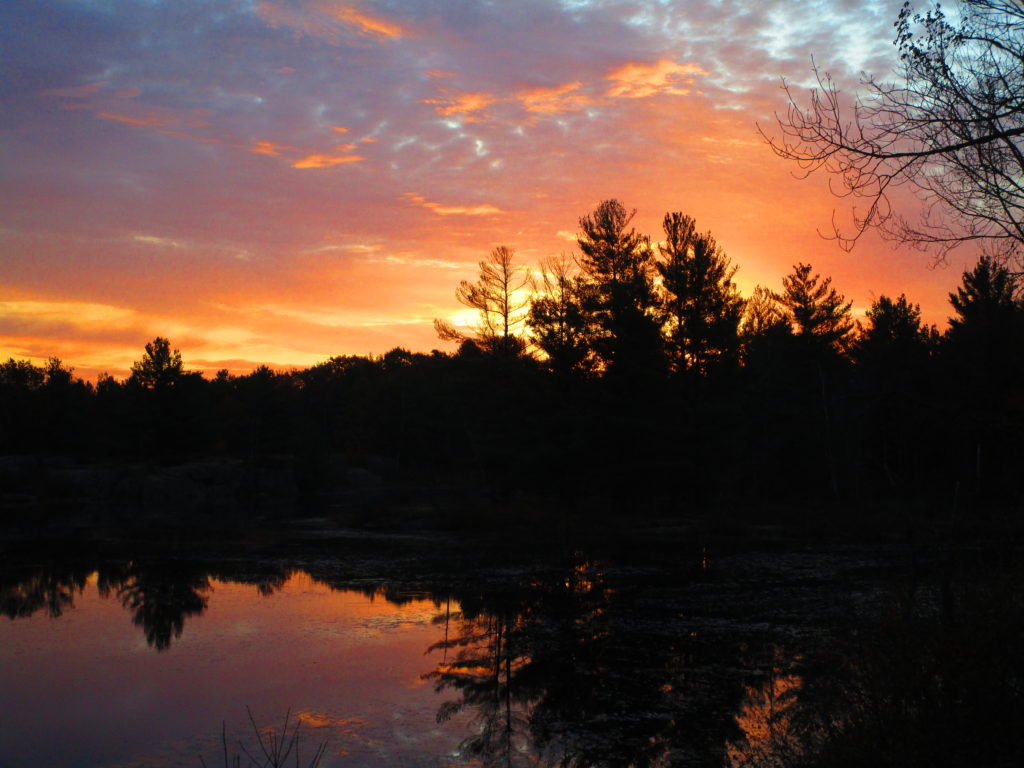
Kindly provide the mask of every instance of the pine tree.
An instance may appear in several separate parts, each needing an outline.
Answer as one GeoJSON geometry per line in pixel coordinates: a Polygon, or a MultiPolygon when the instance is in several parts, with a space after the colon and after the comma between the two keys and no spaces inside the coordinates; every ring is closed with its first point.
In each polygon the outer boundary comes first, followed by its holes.
{"type": "Polygon", "coordinates": [[[434,324],[439,337],[444,340],[464,342],[470,341],[481,350],[500,356],[515,357],[522,354],[527,346],[521,332],[529,302],[525,295],[530,282],[529,272],[514,263],[514,249],[507,246],[497,246],[487,258],[479,263],[479,278],[474,282],[463,280],[456,290],[456,298],[464,305],[478,312],[478,319],[473,327],[473,336],[467,336],[446,321],[437,319],[434,324]]]}
{"type": "Polygon", "coordinates": [[[669,359],[674,370],[705,375],[717,366],[737,362],[739,345],[739,327],[745,304],[732,280],[737,271],[710,233],[696,233],[694,219],[676,211],[664,217],[665,243],[658,248],[663,259],[655,264],[662,278],[663,297],[662,305],[667,321],[667,348],[669,359]]]}
{"type": "Polygon", "coordinates": [[[574,270],[574,264],[570,258],[563,256],[545,260],[541,264],[539,285],[530,305],[528,322],[532,341],[545,356],[549,369],[561,373],[586,373],[594,368],[594,356],[591,344],[593,333],[591,318],[585,308],[590,302],[588,285],[574,270]]]}
{"type": "Polygon", "coordinates": [[[653,279],[653,253],[648,238],[629,227],[636,211],[628,211],[617,199],[602,201],[593,212],[580,219],[579,247],[581,252],[580,263],[584,278],[593,288],[589,306],[597,331],[594,342],[595,354],[609,373],[631,375],[656,371],[662,367],[661,338],[653,279]]]}
{"type": "Polygon", "coordinates": [[[785,314],[796,336],[812,353],[845,352],[850,342],[854,326],[850,313],[852,304],[831,287],[831,278],[822,279],[817,273],[812,274],[812,265],[800,263],[795,265],[792,273],[783,278],[783,292],[772,294],[785,314]]]}

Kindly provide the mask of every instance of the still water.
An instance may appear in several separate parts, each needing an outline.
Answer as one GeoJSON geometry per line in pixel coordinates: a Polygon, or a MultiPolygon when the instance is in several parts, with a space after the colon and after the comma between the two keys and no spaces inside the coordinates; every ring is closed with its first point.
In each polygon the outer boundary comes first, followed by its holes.
{"type": "MultiPolygon", "coordinates": [[[[198,766],[201,753],[211,765],[221,761],[220,724],[226,720],[233,737],[248,740],[245,706],[250,706],[260,725],[279,727],[289,707],[300,723],[300,736],[311,758],[315,743],[327,742],[330,750],[321,765],[384,766],[430,764],[424,756],[435,756],[442,762],[455,755],[463,734],[436,724],[437,695],[423,675],[438,664],[444,652],[428,650],[443,637],[443,628],[434,623],[440,608],[435,602],[412,595],[401,606],[368,592],[335,590],[298,570],[268,594],[251,585],[206,578],[196,590],[204,609],[177,622],[182,632],[147,636],[162,619],[126,608],[124,587],[101,590],[94,572],[56,619],[44,611],[0,624],[0,766],[198,766]]],[[[144,608],[156,615],[159,606],[144,608]]]]}
{"type": "Polygon", "coordinates": [[[322,766],[591,765],[753,765],[751,755],[786,728],[779,702],[800,694],[802,661],[831,633],[876,611],[891,569],[882,557],[851,550],[718,552],[673,544],[656,555],[609,557],[573,549],[537,557],[464,551],[452,556],[434,543],[412,546],[351,541],[283,554],[270,549],[201,556],[178,549],[130,557],[114,554],[11,558],[0,582],[0,766],[122,767],[223,765],[222,722],[231,755],[258,750],[246,707],[260,727],[280,729],[287,712],[298,723],[305,766],[319,744],[327,744],[322,766]]]}

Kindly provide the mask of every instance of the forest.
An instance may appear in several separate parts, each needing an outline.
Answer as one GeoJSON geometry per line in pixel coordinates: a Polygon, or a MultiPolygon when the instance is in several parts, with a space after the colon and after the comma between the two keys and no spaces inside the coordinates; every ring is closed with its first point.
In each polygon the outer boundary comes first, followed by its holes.
{"type": "MultiPolygon", "coordinates": [[[[321,503],[339,461],[350,467],[374,466],[391,491],[416,495],[444,486],[498,498],[543,497],[629,516],[648,509],[671,515],[726,508],[752,509],[769,518],[773,509],[835,507],[895,510],[945,520],[965,514],[1003,517],[1020,505],[1019,467],[1024,456],[1024,305],[1019,277],[1003,261],[983,255],[950,294],[950,317],[945,331],[923,324],[919,307],[907,296],[878,295],[862,320],[852,317],[850,301],[810,264],[796,263],[776,289],[760,286],[744,298],[734,282],[737,268],[714,238],[683,213],[669,213],[657,238],[635,230],[632,211],[609,199],[578,220],[578,253],[545,260],[535,269],[517,263],[513,248],[497,247],[480,263],[478,278],[456,286],[456,297],[478,317],[470,329],[435,321],[440,339],[457,342],[457,351],[422,354],[396,348],[380,356],[336,356],[304,370],[274,371],[264,365],[245,375],[191,373],[168,338],[154,338],[124,381],[103,375],[94,385],[54,358],[43,367],[12,358],[0,366],[0,455],[61,456],[78,463],[127,462],[162,465],[229,457],[254,465],[272,456],[291,460],[302,506],[321,503]]],[[[3,473],[7,486],[21,481],[3,473]]]]}

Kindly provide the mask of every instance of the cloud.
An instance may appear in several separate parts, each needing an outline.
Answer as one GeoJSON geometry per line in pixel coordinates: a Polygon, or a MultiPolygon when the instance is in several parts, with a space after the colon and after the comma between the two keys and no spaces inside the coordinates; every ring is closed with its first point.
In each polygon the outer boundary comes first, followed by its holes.
{"type": "Polygon", "coordinates": [[[391,315],[383,315],[372,310],[366,311],[340,310],[333,307],[306,307],[300,308],[284,305],[264,304],[248,306],[239,310],[242,314],[263,315],[275,318],[299,321],[309,325],[329,328],[350,327],[364,328],[389,327],[412,323],[416,324],[429,323],[429,317],[411,317],[403,314],[391,315]]]}
{"type": "Polygon", "coordinates": [[[280,155],[281,151],[289,147],[275,143],[275,142],[263,140],[254,142],[251,146],[249,150],[252,154],[275,156],[280,155]]]}
{"type": "Polygon", "coordinates": [[[85,98],[92,96],[99,92],[103,87],[107,85],[107,81],[100,81],[79,86],[47,89],[39,92],[39,95],[51,97],[68,98],[76,99],[85,98]]]}
{"type": "Polygon", "coordinates": [[[339,145],[334,153],[315,153],[309,154],[292,163],[292,167],[298,169],[317,169],[330,168],[345,164],[363,161],[363,156],[349,154],[355,145],[348,145],[339,145]]]}
{"type": "Polygon", "coordinates": [[[413,193],[407,193],[402,196],[416,205],[426,208],[441,216],[459,215],[470,216],[489,216],[504,213],[501,209],[489,204],[471,206],[457,205],[446,205],[426,200],[423,196],[413,193]]]}
{"type": "Polygon", "coordinates": [[[669,59],[662,59],[654,64],[628,63],[609,73],[606,78],[612,82],[606,93],[611,98],[644,98],[658,94],[687,95],[692,91],[687,86],[694,82],[692,76],[709,74],[695,63],[680,64],[669,59]]]}
{"type": "Polygon", "coordinates": [[[528,112],[544,115],[549,115],[573,111],[594,104],[595,100],[579,92],[583,85],[582,81],[574,81],[563,85],[547,88],[540,87],[521,91],[516,94],[523,106],[528,112]]]}
{"type": "Polygon", "coordinates": [[[395,266],[421,268],[428,268],[452,270],[460,270],[465,268],[465,265],[459,262],[447,261],[438,259],[396,256],[394,254],[381,257],[369,257],[365,261],[395,266]]]}
{"type": "Polygon", "coordinates": [[[394,39],[402,37],[404,33],[403,28],[398,24],[379,16],[375,16],[361,11],[352,6],[328,2],[324,2],[319,5],[326,13],[352,28],[362,35],[372,37],[394,39]]]}
{"type": "Polygon", "coordinates": [[[183,243],[172,239],[148,235],[142,234],[137,234],[132,237],[134,241],[149,245],[178,248],[183,247],[183,243]]]}
{"type": "Polygon", "coordinates": [[[436,105],[435,110],[438,114],[446,116],[461,115],[469,121],[477,120],[486,116],[483,112],[486,108],[496,102],[497,98],[491,94],[479,92],[467,92],[465,93],[455,94],[438,99],[422,99],[423,103],[436,105]]]}
{"type": "Polygon", "coordinates": [[[132,325],[138,317],[134,311],[120,307],[96,303],[25,300],[26,301],[0,301],[0,315],[8,321],[18,320],[31,321],[35,326],[52,323],[71,324],[81,327],[104,328],[132,325]]]}
{"type": "Polygon", "coordinates": [[[101,118],[118,122],[135,127],[164,127],[174,122],[170,116],[153,113],[137,116],[128,115],[104,111],[100,111],[95,114],[101,118]]]}
{"type": "Polygon", "coordinates": [[[393,40],[401,38],[406,33],[402,26],[384,17],[363,11],[354,6],[328,0],[309,0],[298,4],[266,1],[256,4],[255,12],[262,21],[273,28],[289,27],[300,33],[314,37],[335,46],[340,46],[348,35],[377,40],[393,40]]]}

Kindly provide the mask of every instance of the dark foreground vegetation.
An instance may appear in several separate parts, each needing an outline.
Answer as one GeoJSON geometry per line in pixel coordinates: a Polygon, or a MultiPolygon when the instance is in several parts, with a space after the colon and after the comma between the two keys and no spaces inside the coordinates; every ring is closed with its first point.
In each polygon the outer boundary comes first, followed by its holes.
{"type": "Polygon", "coordinates": [[[606,201],[580,220],[579,257],[548,262],[533,276],[513,262],[513,250],[499,247],[481,265],[480,278],[460,285],[457,296],[480,314],[477,326],[465,330],[438,321],[440,335],[460,341],[457,353],[416,354],[397,348],[379,357],[339,356],[304,370],[282,372],[263,367],[239,377],[222,370],[212,380],[187,370],[167,339],[156,338],[124,382],[103,375],[95,385],[82,381],[56,359],[43,368],[12,359],[0,366],[0,475],[9,516],[31,509],[44,516],[86,492],[124,509],[145,496],[154,509],[175,503],[219,509],[302,508],[376,499],[426,498],[450,488],[497,498],[543,497],[616,511],[646,508],[683,515],[704,509],[866,503],[946,520],[964,515],[1000,515],[1021,509],[1019,470],[1024,452],[1024,311],[1018,279],[1001,263],[982,257],[952,294],[949,327],[943,334],[921,322],[919,308],[905,297],[878,296],[862,324],[852,319],[849,302],[809,265],[797,264],[776,292],[761,287],[744,300],[733,282],[735,268],[713,239],[682,214],[666,215],[664,238],[658,246],[630,227],[632,215],[616,201],[606,201]],[[146,466],[133,477],[97,475],[98,466],[146,466]]]}

